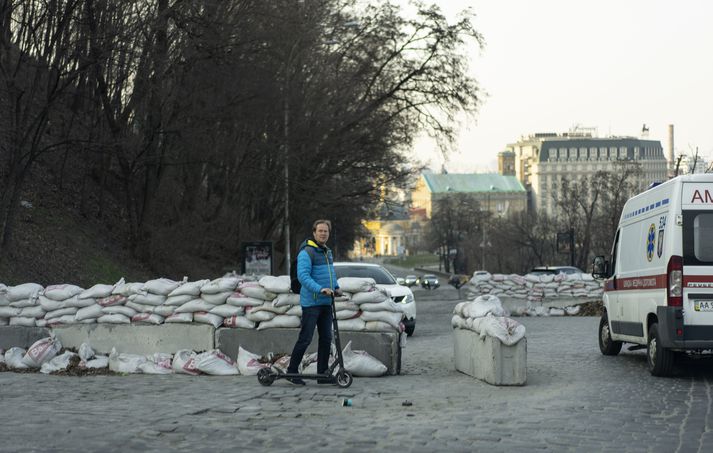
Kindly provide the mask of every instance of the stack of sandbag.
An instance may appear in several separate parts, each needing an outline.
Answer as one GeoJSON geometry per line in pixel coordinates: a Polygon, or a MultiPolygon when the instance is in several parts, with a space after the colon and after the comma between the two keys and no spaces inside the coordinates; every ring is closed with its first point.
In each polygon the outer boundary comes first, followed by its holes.
{"type": "MultiPolygon", "coordinates": [[[[79,298],[86,290],[75,285],[68,284],[54,285],[46,287],[39,298],[40,305],[46,312],[42,320],[38,320],[37,326],[54,326],[74,324],[76,321],[76,315],[79,310],[96,304],[95,299],[91,298],[79,298]]],[[[81,320],[83,323],[96,322],[96,317],[81,320]]]]}
{"type": "Polygon", "coordinates": [[[565,298],[588,298],[595,299],[601,297],[603,290],[603,284],[597,281],[589,274],[549,274],[541,275],[527,274],[523,276],[515,274],[506,275],[502,274],[476,273],[466,287],[469,299],[473,299],[481,295],[488,294],[517,299],[525,300],[536,303],[545,301],[549,299],[565,298]]]}
{"type": "MultiPolygon", "coordinates": [[[[232,275],[228,275],[208,282],[204,282],[199,288],[200,292],[198,296],[190,294],[193,298],[177,307],[172,315],[166,318],[165,322],[170,323],[188,323],[192,322],[210,324],[217,328],[223,324],[224,317],[218,313],[210,312],[218,307],[225,305],[227,300],[241,281],[239,277],[232,275]]],[[[173,297],[177,297],[175,293],[173,297]]]]}
{"type": "Polygon", "coordinates": [[[489,336],[498,338],[504,345],[514,345],[525,336],[525,327],[521,324],[508,317],[508,313],[502,306],[501,302],[497,296],[485,295],[468,302],[462,302],[456,305],[452,319],[452,328],[472,330],[482,337],[489,336]]]}
{"type": "Polygon", "coordinates": [[[378,287],[373,279],[369,278],[343,277],[338,280],[340,289],[347,295],[348,301],[336,302],[338,324],[340,329],[347,330],[392,331],[399,332],[404,330],[401,322],[404,316],[404,310],[402,306],[394,302],[388,290],[378,287]]]}
{"type": "MultiPolygon", "coordinates": [[[[265,290],[257,292],[250,288],[241,288],[240,291],[248,295],[265,301],[262,305],[250,308],[245,317],[259,323],[256,330],[262,330],[272,328],[294,328],[300,326],[302,312],[299,300],[299,294],[291,293],[289,275],[275,277],[271,276],[262,277],[258,282],[259,286],[265,290]]],[[[249,283],[245,282],[243,287],[249,283]]]]}
{"type": "MultiPolygon", "coordinates": [[[[74,314],[74,323],[87,324],[96,323],[98,319],[106,314],[103,310],[105,305],[109,306],[121,296],[113,297],[113,293],[114,289],[125,284],[123,277],[115,285],[103,284],[97,284],[83,291],[76,296],[78,309],[74,314]]],[[[69,317],[65,319],[69,322],[69,317]]]]}
{"type": "Polygon", "coordinates": [[[168,293],[163,303],[154,307],[151,313],[164,318],[164,322],[171,323],[177,322],[178,323],[192,322],[193,318],[192,313],[186,313],[173,317],[176,309],[187,303],[200,298],[201,288],[205,285],[210,283],[210,280],[205,279],[191,282],[186,281],[168,293]]]}
{"type": "Polygon", "coordinates": [[[175,308],[163,309],[158,307],[164,307],[169,295],[176,290],[183,284],[187,282],[187,278],[180,282],[165,278],[160,278],[145,282],[140,293],[134,294],[129,296],[125,306],[132,309],[136,312],[131,318],[131,323],[150,324],[157,325],[163,323],[167,313],[172,314],[175,308]]]}
{"type": "Polygon", "coordinates": [[[44,317],[44,311],[39,305],[39,297],[44,289],[41,285],[34,283],[28,283],[10,287],[6,287],[4,297],[0,297],[0,318],[8,319],[7,324],[13,326],[37,326],[36,319],[44,317]]]}
{"type": "Polygon", "coordinates": [[[131,319],[138,311],[126,305],[130,297],[139,294],[143,294],[147,293],[143,289],[144,283],[138,282],[134,282],[130,283],[120,282],[113,288],[112,292],[109,296],[96,299],[97,304],[101,306],[101,315],[97,319],[97,323],[116,324],[127,324],[131,323],[131,319]]]}
{"type": "Polygon", "coordinates": [[[217,349],[206,351],[199,354],[189,350],[178,350],[175,355],[164,353],[155,353],[147,356],[127,353],[118,353],[114,347],[109,356],[108,364],[111,371],[122,373],[165,374],[170,374],[174,373],[196,375],[200,374],[213,375],[238,375],[239,371],[234,361],[217,349]]]}

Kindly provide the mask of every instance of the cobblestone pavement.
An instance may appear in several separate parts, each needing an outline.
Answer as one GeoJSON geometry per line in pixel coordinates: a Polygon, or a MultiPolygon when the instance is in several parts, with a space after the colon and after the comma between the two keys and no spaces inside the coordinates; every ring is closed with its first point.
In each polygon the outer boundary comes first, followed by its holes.
{"type": "Polygon", "coordinates": [[[310,382],[303,388],[279,380],[270,387],[260,386],[255,377],[195,377],[182,375],[154,376],[149,375],[72,377],[0,373],[0,451],[214,450],[247,449],[305,451],[452,451],[602,451],[713,452],[711,404],[712,360],[686,361],[673,378],[653,378],[647,371],[643,351],[625,352],[616,357],[603,357],[596,345],[597,318],[519,318],[528,328],[528,383],[522,387],[495,387],[454,371],[450,314],[456,302],[450,292],[438,290],[428,293],[417,292],[418,318],[415,337],[410,338],[403,355],[403,375],[380,378],[356,378],[352,387],[345,390],[310,382]],[[353,407],[341,407],[343,398],[352,398],[353,407]]]}

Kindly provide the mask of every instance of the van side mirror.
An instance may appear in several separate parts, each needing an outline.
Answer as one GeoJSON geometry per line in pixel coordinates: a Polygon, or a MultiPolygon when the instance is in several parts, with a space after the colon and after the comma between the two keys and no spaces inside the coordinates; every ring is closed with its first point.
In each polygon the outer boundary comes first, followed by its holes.
{"type": "Polygon", "coordinates": [[[405,283],[405,279],[400,277],[396,278],[396,281],[398,285],[404,285],[405,283]]]}
{"type": "Polygon", "coordinates": [[[608,278],[611,276],[609,272],[609,262],[605,260],[604,256],[595,256],[593,263],[593,267],[592,276],[595,278],[608,278]]]}

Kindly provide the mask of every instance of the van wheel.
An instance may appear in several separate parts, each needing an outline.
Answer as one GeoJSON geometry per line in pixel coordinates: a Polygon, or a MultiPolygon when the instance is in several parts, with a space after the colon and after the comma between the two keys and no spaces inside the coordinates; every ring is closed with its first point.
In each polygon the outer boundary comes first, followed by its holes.
{"type": "Polygon", "coordinates": [[[600,320],[599,329],[599,344],[600,350],[603,355],[612,356],[617,355],[620,351],[622,347],[622,342],[612,340],[610,328],[608,322],[608,317],[605,311],[600,320]]]}
{"type": "Polygon", "coordinates": [[[658,327],[656,322],[649,327],[649,335],[647,345],[647,362],[650,373],[655,376],[670,376],[673,370],[675,356],[673,351],[662,347],[659,343],[658,332],[658,327]]]}

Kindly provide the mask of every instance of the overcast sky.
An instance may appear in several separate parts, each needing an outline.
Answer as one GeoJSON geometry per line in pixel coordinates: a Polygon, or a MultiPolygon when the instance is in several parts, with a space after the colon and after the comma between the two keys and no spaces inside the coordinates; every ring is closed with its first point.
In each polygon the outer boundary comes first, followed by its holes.
{"type": "MultiPolygon", "coordinates": [[[[458,148],[450,154],[446,167],[450,172],[497,171],[496,154],[522,135],[538,132],[564,132],[576,125],[597,128],[599,136],[617,135],[640,136],[643,123],[649,127],[649,139],[660,140],[666,150],[668,123],[675,126],[675,152],[688,154],[697,147],[701,155],[711,157],[713,150],[713,0],[439,0],[438,3],[449,18],[468,6],[474,11],[476,29],[485,36],[486,46],[482,52],[474,46],[471,52],[471,71],[487,95],[475,120],[462,124],[458,148]]],[[[431,141],[419,139],[414,155],[436,170],[445,162],[431,141]]]]}

